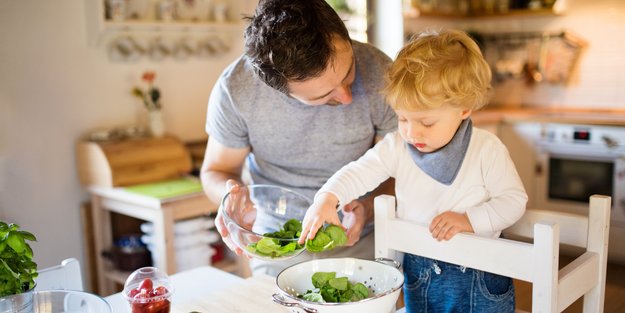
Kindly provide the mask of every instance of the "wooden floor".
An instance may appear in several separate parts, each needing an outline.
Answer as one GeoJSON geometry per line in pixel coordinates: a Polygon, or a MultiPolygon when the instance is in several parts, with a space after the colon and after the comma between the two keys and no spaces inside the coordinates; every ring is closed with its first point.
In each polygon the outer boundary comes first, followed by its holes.
{"type": "MultiPolygon", "coordinates": [[[[605,299],[604,313],[620,313],[625,312],[625,265],[610,264],[609,262],[607,270],[607,277],[605,299]]],[[[531,312],[531,283],[520,281],[515,281],[516,295],[516,300],[517,308],[524,311],[531,312]]],[[[568,313],[582,313],[582,299],[580,299],[575,302],[563,312],[568,313]]],[[[561,257],[561,261],[567,260],[566,257],[561,257]]],[[[565,262],[560,262],[565,264],[565,262]]]]}

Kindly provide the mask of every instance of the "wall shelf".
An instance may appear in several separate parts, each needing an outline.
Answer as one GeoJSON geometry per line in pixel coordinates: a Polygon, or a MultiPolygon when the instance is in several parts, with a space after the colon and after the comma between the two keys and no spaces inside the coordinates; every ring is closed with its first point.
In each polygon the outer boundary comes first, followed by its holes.
{"type": "Polygon", "coordinates": [[[409,5],[404,8],[404,19],[408,20],[412,19],[425,18],[463,19],[488,18],[523,17],[553,16],[562,15],[566,9],[566,0],[556,0],[549,4],[534,8],[505,8],[501,9],[495,8],[485,9],[482,7],[472,10],[466,7],[462,9],[458,7],[446,6],[447,7],[429,6],[425,6],[417,4],[413,4],[409,5]]]}
{"type": "Polygon", "coordinates": [[[98,46],[110,42],[111,40],[124,35],[130,35],[176,37],[183,35],[191,35],[196,37],[207,36],[220,36],[229,37],[242,32],[245,24],[240,18],[241,14],[247,9],[243,0],[230,1],[229,13],[224,21],[205,20],[199,21],[182,20],[163,21],[155,19],[154,17],[142,19],[130,19],[122,21],[115,21],[106,17],[106,11],[105,0],[92,0],[86,2],[85,6],[87,19],[87,28],[88,42],[90,46],[98,46]]]}

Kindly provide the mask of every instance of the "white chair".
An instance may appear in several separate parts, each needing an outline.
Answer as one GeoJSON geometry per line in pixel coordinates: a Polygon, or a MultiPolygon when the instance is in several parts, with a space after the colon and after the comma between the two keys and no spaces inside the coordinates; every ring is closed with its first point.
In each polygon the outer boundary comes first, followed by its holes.
{"type": "Polygon", "coordinates": [[[595,195],[590,197],[588,217],[551,211],[528,210],[521,220],[504,232],[533,239],[533,243],[504,239],[484,238],[469,234],[458,234],[449,241],[439,242],[432,238],[427,226],[400,220],[395,217],[395,198],[390,196],[380,196],[375,199],[375,257],[395,258],[397,252],[405,252],[506,276],[532,283],[532,312],[561,312],[579,298],[584,297],[583,312],[588,313],[603,312],[607,261],[607,254],[611,197],[595,195]],[[585,252],[559,271],[559,243],[567,244],[583,248],[585,252]]]}
{"type": "Polygon", "coordinates": [[[62,289],[83,291],[83,286],[81,270],[79,261],[74,258],[69,258],[62,261],[60,265],[53,266],[48,268],[42,269],[38,271],[38,276],[36,279],[36,285],[35,290],[39,291],[44,290],[62,289]]]}

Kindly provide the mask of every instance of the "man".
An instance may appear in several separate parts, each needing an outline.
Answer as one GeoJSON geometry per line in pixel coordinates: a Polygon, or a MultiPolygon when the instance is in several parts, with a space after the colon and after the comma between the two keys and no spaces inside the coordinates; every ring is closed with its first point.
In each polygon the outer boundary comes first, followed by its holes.
{"type": "MultiPolygon", "coordinates": [[[[384,73],[391,60],[373,46],[351,41],[343,21],[324,0],[261,0],[245,31],[245,54],[225,69],[214,87],[209,100],[206,128],[209,138],[201,174],[202,183],[207,196],[217,204],[228,191],[237,192],[243,183],[241,177],[246,160],[253,184],[268,184],[286,187],[311,198],[329,177],[343,166],[361,156],[379,139],[397,128],[395,113],[385,104],[381,92],[384,73]]],[[[380,193],[392,193],[392,182],[386,182],[371,194],[343,206],[343,224],[347,229],[349,247],[332,251],[328,255],[373,258],[373,237],[370,227],[365,227],[373,218],[373,197],[380,193]]],[[[266,274],[275,275],[287,265],[272,263],[263,267],[254,259],[251,268],[257,272],[264,268],[266,274]]],[[[218,215],[216,225],[228,247],[240,254],[241,250],[235,247],[223,226],[222,216],[218,215]]],[[[291,262],[302,261],[303,254],[291,262]]]]}

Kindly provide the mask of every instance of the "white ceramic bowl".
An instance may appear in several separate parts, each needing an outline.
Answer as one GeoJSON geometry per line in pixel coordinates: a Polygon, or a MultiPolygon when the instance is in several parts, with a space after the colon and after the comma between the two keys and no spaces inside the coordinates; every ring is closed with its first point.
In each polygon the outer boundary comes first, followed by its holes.
{"type": "Polygon", "coordinates": [[[404,282],[404,276],[396,262],[392,265],[387,264],[390,260],[378,260],[374,261],[352,258],[328,258],[302,262],[288,267],[277,276],[276,281],[281,293],[273,295],[273,301],[285,306],[290,307],[292,312],[320,313],[378,313],[395,312],[395,306],[404,282]],[[362,283],[369,288],[373,295],[368,298],[356,302],[336,303],[321,303],[306,301],[296,296],[304,293],[308,290],[314,289],[311,278],[314,272],[336,272],[336,277],[347,277],[351,283],[362,283]]]}

